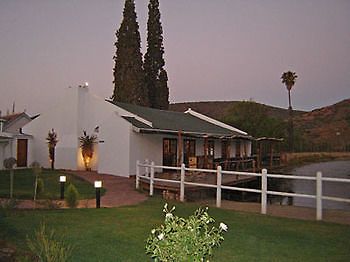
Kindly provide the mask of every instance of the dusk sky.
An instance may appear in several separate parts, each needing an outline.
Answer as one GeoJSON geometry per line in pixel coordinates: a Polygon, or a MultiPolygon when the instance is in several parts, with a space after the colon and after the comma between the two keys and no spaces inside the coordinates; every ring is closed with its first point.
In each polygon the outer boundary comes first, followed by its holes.
{"type": "MultiPolygon", "coordinates": [[[[310,110],[331,104],[350,97],[350,0],[298,0],[294,1],[280,0],[160,0],[161,19],[163,24],[166,68],[169,75],[170,102],[232,100],[247,100],[252,99],[258,102],[286,108],[288,104],[287,90],[280,82],[281,73],[288,70],[295,71],[299,77],[292,91],[293,109],[310,110]]],[[[26,110],[31,115],[42,112],[61,96],[64,88],[89,82],[90,91],[104,98],[111,97],[113,89],[113,74],[115,47],[115,31],[119,28],[125,0],[0,0],[0,109],[4,114],[8,108],[12,111],[12,102],[16,102],[16,111],[26,110]]],[[[142,54],[146,49],[147,0],[135,0],[142,41],[142,54]]]]}

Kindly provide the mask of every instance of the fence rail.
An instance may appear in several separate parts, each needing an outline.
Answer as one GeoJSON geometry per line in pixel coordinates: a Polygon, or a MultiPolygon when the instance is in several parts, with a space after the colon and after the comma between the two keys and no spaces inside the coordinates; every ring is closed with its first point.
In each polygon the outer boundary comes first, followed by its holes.
{"type": "Polygon", "coordinates": [[[215,169],[206,169],[186,168],[184,163],[180,167],[160,166],[146,160],[144,164],[137,160],[136,167],[136,188],[139,189],[140,185],[140,180],[141,178],[149,180],[149,193],[152,197],[154,193],[154,182],[163,182],[180,184],[180,200],[182,203],[185,199],[185,186],[195,186],[209,188],[216,188],[216,206],[221,208],[221,195],[222,189],[228,190],[257,193],[261,194],[261,214],[267,214],[267,195],[274,195],[292,197],[301,197],[313,199],[316,199],[316,220],[322,220],[322,200],[327,200],[341,202],[350,203],[350,199],[330,196],[324,196],[322,193],[322,183],[325,181],[339,183],[350,183],[350,179],[323,177],[321,172],[317,172],[315,176],[300,176],[276,174],[268,174],[266,169],[262,169],[262,173],[256,173],[232,171],[223,171],[220,165],[215,169]],[[294,179],[314,181],[316,182],[316,194],[314,195],[301,193],[295,193],[275,191],[267,190],[268,183],[267,178],[290,179],[294,179]],[[231,175],[239,175],[261,177],[261,189],[255,189],[232,186],[222,185],[222,174],[231,175]],[[199,172],[212,173],[216,174],[216,184],[207,184],[185,181],[185,175],[186,171],[191,172],[199,172]],[[180,171],[180,180],[164,179],[155,177],[155,169],[170,170],[180,171]],[[140,168],[145,168],[143,173],[140,168]]]}

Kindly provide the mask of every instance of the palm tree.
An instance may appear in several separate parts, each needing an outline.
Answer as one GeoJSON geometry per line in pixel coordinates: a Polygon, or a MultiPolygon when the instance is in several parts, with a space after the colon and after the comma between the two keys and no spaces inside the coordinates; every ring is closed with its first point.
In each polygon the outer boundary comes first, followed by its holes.
{"type": "Polygon", "coordinates": [[[80,147],[82,151],[83,160],[84,160],[85,169],[88,171],[92,168],[89,167],[90,161],[92,159],[94,151],[94,144],[98,143],[97,142],[97,136],[95,135],[89,135],[85,132],[87,131],[83,131],[83,135],[79,137],[80,147]]]}
{"type": "Polygon", "coordinates": [[[46,140],[48,144],[49,150],[49,156],[51,164],[51,169],[54,169],[55,155],[55,148],[58,142],[57,135],[57,134],[53,128],[52,129],[52,130],[48,132],[48,136],[47,136],[46,140]]]}
{"type": "Polygon", "coordinates": [[[284,83],[288,91],[289,105],[289,106],[290,111],[292,107],[291,104],[291,99],[290,92],[296,81],[297,77],[298,77],[296,73],[291,71],[286,71],[288,72],[284,72],[281,77],[283,85],[284,83]]]}
{"type": "Polygon", "coordinates": [[[293,141],[293,136],[294,131],[293,124],[293,115],[291,103],[291,99],[290,92],[296,81],[297,77],[298,77],[296,73],[291,71],[286,71],[288,72],[284,72],[281,77],[283,85],[284,83],[288,91],[289,107],[288,106],[289,114],[289,124],[288,133],[289,146],[289,150],[292,152],[294,148],[293,141]]]}

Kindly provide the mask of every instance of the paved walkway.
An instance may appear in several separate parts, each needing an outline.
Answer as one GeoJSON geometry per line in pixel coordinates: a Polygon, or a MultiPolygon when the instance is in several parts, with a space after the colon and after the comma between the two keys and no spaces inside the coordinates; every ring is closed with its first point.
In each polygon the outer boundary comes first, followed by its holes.
{"type": "MultiPolygon", "coordinates": [[[[106,189],[106,193],[101,197],[101,207],[115,207],[129,205],[134,205],[144,201],[147,199],[147,196],[135,190],[135,179],[117,176],[103,174],[99,174],[95,172],[77,171],[66,171],[64,173],[73,174],[82,178],[92,183],[97,180],[101,180],[104,188],[106,189]]],[[[78,207],[95,207],[96,204],[95,199],[91,199],[87,200],[81,200],[78,207]]]]}
{"type": "MultiPolygon", "coordinates": [[[[104,188],[106,189],[106,193],[101,197],[101,207],[116,207],[130,205],[135,205],[144,201],[148,198],[146,194],[141,193],[135,190],[135,179],[117,176],[103,174],[99,174],[95,172],[77,171],[65,171],[61,173],[72,174],[81,178],[88,181],[93,184],[97,180],[101,180],[104,188]]],[[[40,200],[36,202],[32,200],[19,200],[17,204],[17,208],[29,209],[38,208],[48,208],[48,205],[59,207],[66,207],[65,202],[60,200],[51,201],[51,204],[44,200],[40,200]]],[[[85,200],[80,200],[78,207],[81,208],[96,208],[96,199],[87,199],[85,200]]],[[[5,199],[0,199],[0,204],[9,200],[5,199]]]]}

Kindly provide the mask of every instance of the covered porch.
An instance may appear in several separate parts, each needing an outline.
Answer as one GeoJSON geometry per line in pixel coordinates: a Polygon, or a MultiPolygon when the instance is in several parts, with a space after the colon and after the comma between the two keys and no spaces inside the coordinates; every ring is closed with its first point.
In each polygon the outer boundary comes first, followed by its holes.
{"type": "Polygon", "coordinates": [[[180,131],[178,131],[176,136],[163,137],[162,165],[167,166],[179,167],[183,162],[187,168],[211,169],[215,169],[220,165],[223,170],[242,171],[250,171],[255,170],[255,159],[251,156],[252,138],[247,135],[227,135],[227,136],[211,134],[197,134],[180,131]]]}

